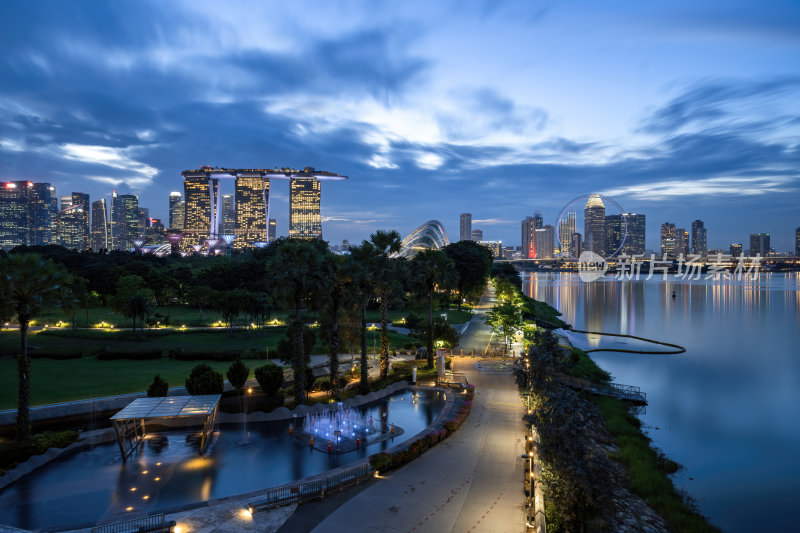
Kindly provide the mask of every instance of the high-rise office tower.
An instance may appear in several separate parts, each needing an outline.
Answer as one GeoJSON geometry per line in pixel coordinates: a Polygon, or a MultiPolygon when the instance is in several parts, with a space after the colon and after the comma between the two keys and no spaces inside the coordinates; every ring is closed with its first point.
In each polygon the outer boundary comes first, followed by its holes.
{"type": "MultiPolygon", "coordinates": [[[[678,231],[673,223],[668,222],[661,225],[661,252],[662,256],[665,255],[669,258],[677,258],[679,253],[678,231]]],[[[680,240],[682,241],[682,236],[680,240]]]]}
{"type": "Polygon", "coordinates": [[[69,196],[62,196],[61,201],[62,209],[59,213],[58,218],[58,243],[67,248],[79,250],[85,250],[90,248],[89,237],[90,205],[88,194],[80,193],[73,193],[69,196]]]}
{"type": "Polygon", "coordinates": [[[740,243],[733,243],[731,244],[730,245],[730,255],[735,258],[737,257],[741,257],[742,255],[742,244],[740,243]]]}
{"type": "Polygon", "coordinates": [[[141,234],[138,199],[138,196],[130,194],[118,195],[115,190],[112,194],[110,221],[110,231],[111,245],[114,250],[130,250],[133,246],[133,241],[138,240],[141,234]]]}
{"type": "Polygon", "coordinates": [[[169,228],[172,229],[183,230],[184,226],[185,210],[185,204],[182,196],[180,192],[171,192],[169,196],[169,228]]]}
{"type": "Polygon", "coordinates": [[[0,247],[10,247],[27,244],[28,240],[28,181],[12,181],[0,183],[0,247]]]}
{"type": "Polygon", "coordinates": [[[621,247],[623,243],[623,238],[627,243],[627,229],[626,225],[627,220],[621,215],[609,215],[605,216],[605,232],[606,242],[604,255],[608,257],[616,254],[617,252],[622,253],[621,247]]]}
{"type": "Polygon", "coordinates": [[[691,246],[693,254],[704,256],[708,256],[707,239],[707,234],[703,221],[697,220],[692,221],[691,237],[692,239],[691,246]]]}
{"type": "Polygon", "coordinates": [[[585,250],[594,252],[599,255],[604,255],[606,242],[605,229],[605,206],[599,194],[591,194],[584,209],[584,241],[583,246],[585,250]]]}
{"type": "MultiPolygon", "coordinates": [[[[234,209],[234,196],[230,194],[222,194],[222,210],[219,224],[218,233],[221,235],[233,235],[236,224],[236,213],[234,209]]],[[[237,211],[240,206],[237,198],[237,211]]]]}
{"type": "Polygon", "coordinates": [[[559,223],[559,253],[564,257],[570,255],[570,245],[572,237],[576,230],[576,211],[569,211],[559,223]]]}
{"type": "Polygon", "coordinates": [[[92,202],[91,222],[91,247],[93,251],[109,250],[108,227],[108,222],[107,209],[105,199],[101,199],[96,201],[92,202]]]}
{"type": "Polygon", "coordinates": [[[268,234],[268,238],[269,242],[272,242],[276,240],[276,234],[277,236],[276,228],[277,226],[276,219],[269,219],[268,234]]]}
{"type": "Polygon", "coordinates": [[[478,244],[485,247],[491,251],[493,258],[501,258],[502,250],[502,241],[479,241],[478,244]]]}
{"type": "Polygon", "coordinates": [[[212,232],[216,233],[218,216],[219,184],[219,179],[209,177],[206,172],[190,173],[184,171],[184,196],[185,206],[184,237],[181,244],[184,249],[188,250],[195,245],[203,245],[212,232]]]}
{"type": "Polygon", "coordinates": [[[766,257],[770,251],[770,233],[756,233],[754,234],[750,234],[750,246],[749,255],[754,258],[757,254],[761,257],[766,257]]]}
{"type": "MultiPolygon", "coordinates": [[[[236,239],[233,244],[237,248],[253,247],[255,243],[268,242],[268,224],[267,211],[269,203],[269,180],[257,174],[249,176],[239,174],[235,182],[235,231],[236,239]]],[[[223,196],[223,220],[225,217],[225,196],[223,196]]]]}
{"type": "Polygon", "coordinates": [[[618,215],[608,215],[605,217],[606,223],[606,246],[605,250],[606,256],[610,256],[615,253],[629,255],[644,254],[645,244],[645,215],[633,213],[625,213],[618,215]]]}
{"type": "Polygon", "coordinates": [[[471,240],[477,242],[479,242],[483,240],[483,231],[480,229],[473,229],[471,232],[471,240]]]}
{"type": "Polygon", "coordinates": [[[150,245],[167,244],[167,239],[166,229],[161,220],[162,219],[155,218],[148,219],[148,225],[145,231],[146,242],[150,245]]]}
{"type": "Polygon", "coordinates": [[[535,230],[542,228],[543,222],[540,212],[535,212],[533,217],[526,217],[522,222],[522,236],[521,241],[523,258],[537,258],[536,249],[535,230]]]}
{"type": "Polygon", "coordinates": [[[48,183],[28,183],[28,205],[29,245],[46,245],[54,243],[56,239],[57,221],[57,210],[52,209],[57,201],[56,189],[48,183]]]}
{"type": "Polygon", "coordinates": [[[798,227],[797,229],[796,227],[795,242],[795,255],[796,257],[800,257],[800,227],[798,227]]]}
{"type": "Polygon", "coordinates": [[[682,228],[680,230],[682,233],[682,247],[681,251],[686,258],[690,253],[690,235],[688,231],[682,228]]]}
{"type": "Polygon", "coordinates": [[[583,250],[582,247],[582,235],[579,233],[573,233],[570,244],[570,252],[571,256],[575,258],[579,258],[583,250]]]}
{"type": "Polygon", "coordinates": [[[320,181],[315,178],[292,178],[290,182],[290,225],[289,234],[290,238],[309,239],[322,239],[321,214],[320,208],[321,196],[321,188],[320,181]]]}
{"type": "Polygon", "coordinates": [[[150,224],[149,208],[139,207],[138,211],[139,219],[139,238],[144,238],[146,233],[147,228],[149,228],[150,224]]]}
{"type": "Polygon", "coordinates": [[[460,241],[471,240],[472,228],[472,217],[471,213],[460,213],[460,241]]]}
{"type": "Polygon", "coordinates": [[[554,228],[550,225],[546,225],[541,228],[535,229],[535,237],[536,259],[552,259],[554,255],[554,228]]]}

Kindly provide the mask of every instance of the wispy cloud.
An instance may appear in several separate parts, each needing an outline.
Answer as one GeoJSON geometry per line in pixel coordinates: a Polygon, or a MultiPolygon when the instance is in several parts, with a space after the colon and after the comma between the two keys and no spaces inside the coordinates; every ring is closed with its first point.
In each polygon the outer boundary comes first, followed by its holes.
{"type": "Polygon", "coordinates": [[[768,177],[719,177],[697,180],[671,180],[662,182],[632,185],[605,190],[601,193],[607,196],[627,196],[638,200],[657,201],[674,201],[676,197],[720,196],[758,196],[770,193],[798,192],[798,183],[800,176],[791,177],[781,176],[770,176],[768,177]]]}
{"type": "Polygon", "coordinates": [[[518,222],[513,220],[508,219],[492,218],[488,218],[484,219],[472,219],[473,224],[490,225],[495,225],[512,224],[518,222]]]}
{"type": "Polygon", "coordinates": [[[120,148],[114,147],[71,144],[65,144],[61,146],[62,156],[66,159],[105,166],[131,172],[134,176],[116,178],[100,177],[89,178],[96,181],[115,184],[126,183],[132,186],[141,186],[151,182],[158,173],[158,169],[134,159],[131,154],[136,148],[120,148]]]}

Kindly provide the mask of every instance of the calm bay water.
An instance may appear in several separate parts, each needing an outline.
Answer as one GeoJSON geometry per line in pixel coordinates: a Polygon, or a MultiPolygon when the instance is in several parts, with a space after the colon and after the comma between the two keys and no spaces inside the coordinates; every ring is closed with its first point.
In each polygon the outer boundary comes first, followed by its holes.
{"type": "MultiPolygon", "coordinates": [[[[756,281],[681,280],[672,276],[665,280],[659,275],[648,281],[618,281],[611,277],[586,284],[574,273],[522,273],[524,293],[558,308],[564,320],[579,329],[628,334],[679,344],[688,349],[685,354],[668,356],[596,352],[592,358],[620,383],[640,386],[650,400],[646,413],[640,416],[656,446],[685,467],[675,478],[677,485],[697,499],[701,511],[725,531],[797,531],[796,507],[800,499],[800,274],[764,274],[756,281]]],[[[615,347],[636,349],[640,342],[572,333],[572,343],[581,348],[615,347]]],[[[644,349],[658,350],[654,344],[644,349]]]]}

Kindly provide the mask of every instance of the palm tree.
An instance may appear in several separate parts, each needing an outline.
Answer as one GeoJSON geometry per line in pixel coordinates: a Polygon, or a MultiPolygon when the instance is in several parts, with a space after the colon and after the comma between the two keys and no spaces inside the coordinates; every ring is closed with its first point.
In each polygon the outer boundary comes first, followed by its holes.
{"type": "Polygon", "coordinates": [[[57,302],[64,273],[60,267],[36,254],[15,254],[9,256],[0,263],[0,298],[6,315],[15,317],[19,325],[21,348],[17,359],[18,385],[17,440],[23,440],[30,437],[31,425],[29,409],[31,361],[28,355],[27,335],[30,321],[46,307],[57,302]]]}
{"type": "Polygon", "coordinates": [[[387,321],[388,300],[390,295],[397,286],[397,269],[391,257],[401,250],[401,239],[399,233],[395,230],[387,231],[379,230],[370,235],[370,241],[374,248],[377,255],[377,265],[375,289],[380,300],[381,320],[380,380],[386,379],[388,375],[389,359],[389,343],[387,321]]]}
{"type": "Polygon", "coordinates": [[[429,367],[433,367],[433,295],[438,287],[447,286],[454,278],[454,263],[444,252],[437,250],[422,250],[414,257],[412,267],[415,285],[429,299],[429,313],[426,340],[427,362],[429,367]]]}
{"type": "Polygon", "coordinates": [[[377,255],[373,246],[369,241],[363,241],[360,246],[351,246],[350,250],[353,263],[354,290],[361,320],[360,331],[360,343],[361,347],[360,362],[360,390],[362,394],[366,394],[369,388],[368,379],[367,339],[366,314],[367,305],[372,297],[374,291],[375,265],[377,255]]]}
{"type": "Polygon", "coordinates": [[[305,389],[305,372],[306,366],[303,333],[305,328],[301,318],[301,313],[306,302],[319,286],[319,252],[310,242],[288,241],[279,247],[275,256],[267,265],[267,274],[275,276],[272,280],[276,296],[293,310],[296,327],[295,347],[292,362],[295,384],[295,400],[298,405],[303,402],[305,389]]]}
{"type": "Polygon", "coordinates": [[[330,381],[334,397],[338,400],[340,387],[339,372],[339,315],[345,304],[347,299],[356,297],[352,291],[354,281],[353,260],[350,256],[341,256],[328,253],[324,258],[322,265],[321,287],[319,303],[329,330],[328,342],[329,346],[329,361],[330,381]]]}

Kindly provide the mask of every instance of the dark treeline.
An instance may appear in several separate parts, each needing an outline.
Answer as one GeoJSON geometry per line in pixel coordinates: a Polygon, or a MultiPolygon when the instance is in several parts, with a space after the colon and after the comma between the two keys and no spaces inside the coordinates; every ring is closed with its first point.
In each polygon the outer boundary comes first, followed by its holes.
{"type": "MultiPolygon", "coordinates": [[[[180,305],[217,310],[232,333],[234,321],[244,315],[252,324],[264,324],[275,310],[288,313],[287,339],[279,348],[279,354],[294,370],[296,400],[302,401],[311,347],[307,322],[319,321],[316,331],[329,353],[332,390],[337,397],[341,386],[338,357],[342,342],[356,340],[361,349],[361,389],[368,389],[366,345],[367,310],[379,310],[381,327],[380,379],[386,379],[389,367],[388,309],[418,309],[423,316],[410,328],[425,339],[428,366],[433,366],[434,341],[452,342],[454,336],[447,325],[433,318],[433,308],[458,306],[478,299],[490,274],[492,262],[489,250],[471,241],[454,242],[442,250],[423,250],[410,260],[393,257],[400,249],[400,235],[395,231],[377,231],[346,255],[329,253],[325,240],[304,241],[282,238],[265,247],[219,256],[165,256],[115,251],[105,253],[75,252],[58,246],[18,247],[0,255],[0,316],[18,321],[21,334],[20,369],[20,406],[27,405],[29,362],[25,337],[30,320],[49,306],[62,306],[75,326],[75,313],[95,305],[111,305],[132,320],[133,327],[168,323],[171,307],[180,305]]],[[[27,412],[17,420],[27,425],[27,412]]]]}

